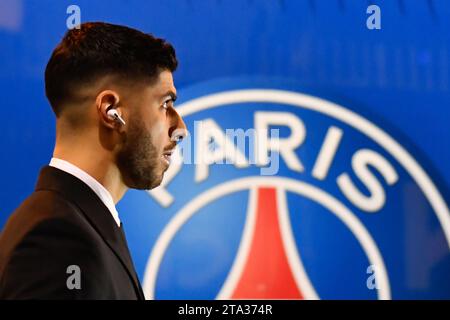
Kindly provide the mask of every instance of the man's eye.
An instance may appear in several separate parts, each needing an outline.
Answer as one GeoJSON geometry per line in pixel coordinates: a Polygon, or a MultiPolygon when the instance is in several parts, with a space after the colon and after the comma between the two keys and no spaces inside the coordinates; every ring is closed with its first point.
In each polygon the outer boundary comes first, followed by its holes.
{"type": "Polygon", "coordinates": [[[168,100],[164,102],[162,106],[164,109],[168,109],[170,106],[171,100],[168,100]]]}

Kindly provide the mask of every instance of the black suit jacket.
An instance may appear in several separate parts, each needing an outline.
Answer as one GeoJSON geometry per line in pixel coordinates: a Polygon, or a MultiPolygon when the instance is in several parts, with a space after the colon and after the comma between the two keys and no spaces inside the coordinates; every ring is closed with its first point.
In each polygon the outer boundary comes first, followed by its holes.
{"type": "Polygon", "coordinates": [[[20,206],[9,219],[0,236],[0,299],[145,299],[133,265],[123,231],[117,224],[108,209],[88,185],[72,175],[53,167],[47,166],[41,170],[35,191],[20,206]],[[73,286],[76,282],[73,277],[81,274],[80,289],[73,286]],[[80,272],[75,271],[78,266],[80,272]]]}

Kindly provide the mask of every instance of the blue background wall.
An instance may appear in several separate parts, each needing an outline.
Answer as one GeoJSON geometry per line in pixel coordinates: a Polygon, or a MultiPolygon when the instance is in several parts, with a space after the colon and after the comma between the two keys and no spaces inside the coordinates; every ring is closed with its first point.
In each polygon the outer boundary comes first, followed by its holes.
{"type": "MultiPolygon", "coordinates": [[[[446,0],[380,1],[294,0],[264,1],[247,0],[233,1],[215,0],[205,1],[183,0],[154,1],[130,0],[92,1],[16,0],[0,0],[0,91],[2,107],[2,130],[0,136],[1,154],[0,227],[19,203],[32,191],[40,167],[48,163],[52,153],[55,126],[53,114],[45,97],[43,76],[45,67],[52,50],[66,31],[67,7],[74,3],[81,7],[81,21],[104,21],[131,26],[167,39],[175,46],[180,63],[179,69],[175,74],[175,83],[179,91],[205,81],[235,78],[271,78],[298,85],[315,92],[324,92],[336,102],[350,103],[354,111],[381,125],[408,149],[431,176],[448,203],[450,182],[449,113],[450,99],[450,3],[446,0]],[[369,4],[378,4],[382,11],[382,30],[368,30],[366,26],[366,9],[369,4]]],[[[143,276],[144,260],[137,257],[138,271],[143,276]]],[[[121,216],[127,221],[126,207],[122,207],[121,216]]],[[[131,244],[133,254],[138,251],[136,245],[131,244]]],[[[450,291],[444,290],[443,296],[450,297],[450,291]]]]}

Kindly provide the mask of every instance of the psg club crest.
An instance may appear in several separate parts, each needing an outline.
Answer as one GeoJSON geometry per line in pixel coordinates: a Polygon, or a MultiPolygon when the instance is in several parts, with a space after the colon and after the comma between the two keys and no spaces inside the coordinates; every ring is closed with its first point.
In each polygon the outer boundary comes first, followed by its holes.
{"type": "Polygon", "coordinates": [[[127,232],[134,235],[129,240],[142,279],[144,291],[148,299],[376,299],[449,298],[450,238],[450,215],[446,198],[424,165],[417,160],[414,150],[409,150],[408,143],[395,135],[392,125],[368,118],[358,105],[339,103],[325,95],[310,92],[277,82],[230,80],[206,83],[179,92],[182,101],[176,106],[191,133],[180,147],[162,185],[153,191],[128,194],[123,205],[134,215],[127,224],[135,229],[127,232]]]}

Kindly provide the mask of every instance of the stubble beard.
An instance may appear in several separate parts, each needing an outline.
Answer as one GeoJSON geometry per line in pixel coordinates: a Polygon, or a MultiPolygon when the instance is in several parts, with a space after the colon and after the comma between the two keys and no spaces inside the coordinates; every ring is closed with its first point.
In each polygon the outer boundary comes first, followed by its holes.
{"type": "Polygon", "coordinates": [[[129,127],[125,137],[124,146],[121,151],[117,154],[117,164],[124,181],[128,188],[143,190],[147,190],[152,189],[160,185],[162,181],[165,169],[162,164],[160,151],[155,147],[151,133],[146,130],[143,122],[139,119],[131,119],[135,121],[128,121],[129,127]]]}

